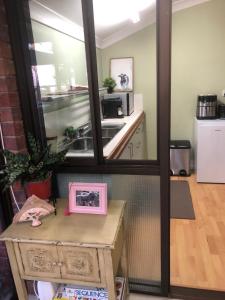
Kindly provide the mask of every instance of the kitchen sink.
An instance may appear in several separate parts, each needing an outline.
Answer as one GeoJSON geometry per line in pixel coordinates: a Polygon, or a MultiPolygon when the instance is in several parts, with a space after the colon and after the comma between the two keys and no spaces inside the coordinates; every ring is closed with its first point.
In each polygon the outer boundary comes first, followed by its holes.
{"type": "Polygon", "coordinates": [[[102,137],[109,137],[113,138],[123,127],[126,124],[124,123],[120,124],[103,124],[102,127],[102,137]]]}
{"type": "Polygon", "coordinates": [[[70,146],[70,149],[73,150],[82,151],[86,151],[93,150],[93,139],[91,137],[87,137],[83,138],[84,137],[76,139],[70,146]]]}
{"type": "MultiPolygon", "coordinates": [[[[71,150],[75,150],[75,151],[80,153],[87,152],[92,152],[93,150],[93,138],[91,137],[82,137],[77,139],[70,145],[69,149],[71,150]]],[[[103,147],[112,139],[108,137],[102,137],[103,147]]]]}
{"type": "MultiPolygon", "coordinates": [[[[77,152],[78,153],[93,152],[93,136],[92,129],[87,129],[89,130],[86,130],[82,137],[80,137],[75,140],[70,144],[69,149],[77,152]]],[[[102,139],[103,147],[107,145],[116,134],[122,129],[125,124],[126,123],[122,123],[120,124],[102,124],[102,139]]]]}
{"type": "MultiPolygon", "coordinates": [[[[103,139],[107,137],[107,138],[111,138],[111,139],[122,129],[125,124],[126,123],[121,123],[123,124],[102,124],[102,128],[101,126],[102,132],[102,137],[103,139]]],[[[85,133],[85,136],[88,137],[92,137],[92,131],[91,129],[85,133]]]]}

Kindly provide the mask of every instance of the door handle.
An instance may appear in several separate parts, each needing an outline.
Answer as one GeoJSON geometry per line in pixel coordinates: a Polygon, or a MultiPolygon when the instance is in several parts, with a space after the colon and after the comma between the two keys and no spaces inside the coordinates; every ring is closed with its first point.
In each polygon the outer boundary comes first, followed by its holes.
{"type": "Polygon", "coordinates": [[[137,127],[136,134],[140,134],[139,133],[141,129],[140,126],[138,129],[137,127]]]}
{"type": "Polygon", "coordinates": [[[130,153],[130,160],[132,157],[131,145],[127,146],[129,147],[130,153]]]}

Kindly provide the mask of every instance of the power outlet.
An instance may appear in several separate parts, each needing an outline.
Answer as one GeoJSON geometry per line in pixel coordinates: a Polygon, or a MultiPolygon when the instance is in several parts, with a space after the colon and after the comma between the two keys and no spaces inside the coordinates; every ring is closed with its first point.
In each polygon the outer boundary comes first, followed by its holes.
{"type": "Polygon", "coordinates": [[[222,96],[225,97],[225,88],[222,92],[222,96]]]}

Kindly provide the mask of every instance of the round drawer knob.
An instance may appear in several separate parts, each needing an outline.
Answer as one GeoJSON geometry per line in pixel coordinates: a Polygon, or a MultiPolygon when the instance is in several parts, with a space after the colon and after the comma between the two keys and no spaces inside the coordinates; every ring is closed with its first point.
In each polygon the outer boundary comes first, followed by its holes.
{"type": "Polygon", "coordinates": [[[53,262],[52,265],[55,266],[58,264],[55,262],[53,262]]]}
{"type": "Polygon", "coordinates": [[[61,262],[59,262],[58,265],[60,267],[62,267],[63,263],[61,262]]]}

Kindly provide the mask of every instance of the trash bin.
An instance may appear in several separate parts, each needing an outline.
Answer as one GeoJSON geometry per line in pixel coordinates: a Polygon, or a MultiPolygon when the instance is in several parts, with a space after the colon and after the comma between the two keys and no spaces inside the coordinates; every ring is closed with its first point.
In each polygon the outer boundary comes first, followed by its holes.
{"type": "Polygon", "coordinates": [[[189,140],[171,140],[170,145],[170,171],[171,175],[188,176],[190,176],[190,159],[191,145],[189,140]]]}

